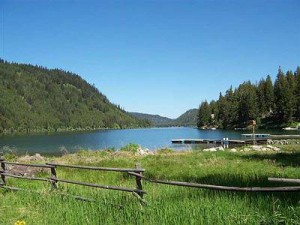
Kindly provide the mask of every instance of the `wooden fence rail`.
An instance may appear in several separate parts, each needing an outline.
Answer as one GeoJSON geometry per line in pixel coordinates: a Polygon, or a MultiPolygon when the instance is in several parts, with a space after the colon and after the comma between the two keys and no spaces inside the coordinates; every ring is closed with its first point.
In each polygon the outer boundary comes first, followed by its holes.
{"type": "Polygon", "coordinates": [[[116,190],[126,192],[147,193],[145,191],[137,189],[124,188],[120,187],[110,186],[95,184],[82,182],[67,180],[61,179],[57,179],[49,178],[52,180],[64,183],[74,184],[83,186],[99,188],[103,189],[116,190]]]}
{"type": "Polygon", "coordinates": [[[10,177],[20,179],[30,180],[43,181],[48,181],[50,182],[51,180],[47,178],[39,178],[33,177],[21,176],[15,175],[8,173],[3,172],[2,174],[1,172],[2,175],[6,177],[10,177]]]}
{"type": "Polygon", "coordinates": [[[11,162],[3,161],[1,162],[7,165],[22,166],[30,167],[43,168],[55,168],[55,166],[53,165],[35,164],[31,164],[21,163],[17,163],[11,162]]]}
{"type": "Polygon", "coordinates": [[[147,193],[142,189],[141,178],[136,177],[136,189],[130,188],[111,186],[75,181],[62,179],[58,179],[56,171],[57,167],[76,169],[91,170],[98,171],[119,172],[126,173],[131,172],[136,174],[141,175],[145,170],[140,167],[140,165],[137,165],[136,168],[119,168],[97,167],[86,166],[72,165],[67,165],[54,163],[38,164],[32,164],[20,163],[8,162],[0,158],[1,169],[0,171],[2,183],[0,183],[0,187],[5,188],[12,190],[22,190],[15,187],[10,187],[6,186],[6,177],[9,177],[19,179],[39,181],[47,182],[51,182],[53,189],[57,189],[57,182],[79,185],[89,187],[99,188],[104,189],[134,193],[142,199],[144,194],[147,193]],[[12,174],[7,170],[6,165],[19,166],[31,167],[44,168],[50,169],[51,173],[51,178],[38,178],[34,177],[22,176],[12,174]]]}
{"type": "MultiPolygon", "coordinates": [[[[0,172],[2,183],[0,187],[4,187],[13,190],[20,190],[19,188],[11,187],[6,187],[6,177],[9,177],[18,179],[33,180],[47,182],[51,182],[53,189],[57,189],[57,182],[84,186],[89,187],[105,189],[118,191],[129,192],[133,193],[142,200],[145,193],[147,192],[143,190],[142,180],[147,181],[153,183],[176,186],[186,187],[207,189],[225,191],[250,192],[300,192],[300,186],[271,187],[236,187],[215,185],[194,183],[177,181],[156,180],[145,177],[142,173],[146,171],[137,163],[135,168],[119,168],[97,167],[90,166],[70,165],[59,164],[55,163],[37,164],[31,164],[19,163],[7,162],[1,158],[0,160],[1,168],[0,172]],[[57,178],[57,174],[56,171],[57,167],[76,169],[89,170],[100,171],[117,172],[126,173],[136,178],[136,189],[132,188],[119,187],[90,183],[61,179],[57,178]],[[47,178],[38,178],[25,176],[21,176],[12,174],[7,170],[6,165],[46,168],[50,169],[51,173],[51,177],[47,178]]],[[[273,182],[277,182],[294,183],[299,184],[300,180],[298,179],[272,178],[267,179],[273,182]]]]}
{"type": "Polygon", "coordinates": [[[294,179],[280,178],[268,178],[268,181],[275,182],[289,183],[293,183],[297,184],[296,183],[300,184],[300,179],[294,179]]]}
{"type": "Polygon", "coordinates": [[[137,169],[131,169],[121,168],[117,168],[99,167],[84,166],[74,165],[68,165],[53,163],[46,163],[46,165],[53,167],[58,167],[71,168],[80,169],[104,171],[121,172],[144,172],[145,170],[141,168],[137,169]]]}
{"type": "Polygon", "coordinates": [[[214,185],[204,184],[185,182],[174,181],[156,180],[147,178],[142,175],[133,172],[129,172],[129,174],[138,177],[145,180],[149,182],[168,185],[186,187],[198,188],[216,190],[227,191],[248,192],[299,192],[300,190],[300,186],[277,187],[236,187],[224,186],[214,185]]]}

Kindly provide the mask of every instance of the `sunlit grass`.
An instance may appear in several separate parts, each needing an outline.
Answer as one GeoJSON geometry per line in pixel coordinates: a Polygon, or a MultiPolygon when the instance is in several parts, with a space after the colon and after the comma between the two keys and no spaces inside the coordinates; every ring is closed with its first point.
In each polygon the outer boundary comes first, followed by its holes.
{"type": "MultiPolygon", "coordinates": [[[[33,182],[13,179],[8,179],[8,185],[34,190],[40,193],[20,191],[15,192],[0,190],[0,224],[13,224],[18,220],[26,221],[26,224],[64,224],[68,225],[81,224],[299,224],[300,218],[300,193],[272,193],[246,193],[226,192],[169,186],[143,182],[143,188],[148,192],[144,199],[149,203],[143,207],[134,195],[127,193],[97,189],[69,184],[58,183],[58,190],[52,192],[50,183],[33,182]],[[62,194],[81,196],[94,200],[93,202],[84,202],[62,194]]],[[[284,153],[259,153],[255,152],[239,153],[220,152],[214,153],[197,151],[185,153],[174,153],[166,151],[162,154],[143,156],[136,156],[132,153],[96,152],[82,151],[76,154],[68,155],[58,158],[50,158],[46,161],[56,161],[61,163],[89,165],[107,167],[133,168],[139,161],[146,170],[145,176],[150,178],[193,182],[233,186],[275,186],[282,185],[266,181],[268,177],[300,178],[299,162],[300,152],[297,147],[284,153]]],[[[135,178],[126,174],[113,172],[85,171],[74,169],[57,168],[57,178],[124,187],[135,188],[135,178]]],[[[38,175],[45,177],[51,175],[42,173],[38,175]]]]}

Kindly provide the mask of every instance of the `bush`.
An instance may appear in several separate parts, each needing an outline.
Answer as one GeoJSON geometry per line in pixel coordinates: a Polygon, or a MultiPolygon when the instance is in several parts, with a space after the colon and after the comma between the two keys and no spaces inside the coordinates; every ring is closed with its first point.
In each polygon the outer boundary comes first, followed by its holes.
{"type": "Polygon", "coordinates": [[[8,161],[12,161],[17,159],[17,155],[14,153],[5,153],[4,155],[4,159],[8,161]]]}
{"type": "Polygon", "coordinates": [[[0,156],[4,156],[4,159],[7,160],[15,160],[17,157],[17,150],[15,148],[8,146],[3,146],[3,147],[0,151],[0,156]]]}
{"type": "Polygon", "coordinates": [[[137,144],[131,143],[128,144],[120,149],[120,151],[124,151],[129,152],[137,153],[139,148],[141,147],[137,144]]]}

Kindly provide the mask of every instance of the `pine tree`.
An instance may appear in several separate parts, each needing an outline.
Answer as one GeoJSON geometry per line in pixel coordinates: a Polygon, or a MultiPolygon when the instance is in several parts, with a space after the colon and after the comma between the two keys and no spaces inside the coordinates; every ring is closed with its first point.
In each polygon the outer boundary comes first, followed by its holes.
{"type": "Polygon", "coordinates": [[[266,96],[266,81],[263,79],[261,79],[257,87],[257,88],[258,105],[260,114],[263,118],[268,112],[268,110],[266,96]]]}
{"type": "Polygon", "coordinates": [[[235,92],[236,92],[231,86],[226,92],[225,96],[223,97],[221,93],[219,99],[218,103],[219,123],[221,124],[223,128],[230,128],[234,126],[237,122],[238,114],[238,106],[237,97],[235,92]]]}
{"type": "Polygon", "coordinates": [[[299,122],[300,118],[300,67],[297,67],[296,71],[295,72],[295,81],[296,85],[295,90],[296,108],[296,112],[295,115],[299,122]]]}
{"type": "Polygon", "coordinates": [[[296,87],[297,85],[295,77],[292,71],[288,71],[286,74],[288,85],[288,91],[289,101],[287,103],[290,110],[291,118],[295,115],[296,111],[296,101],[297,103],[296,94],[296,87]]]}
{"type": "Polygon", "coordinates": [[[274,87],[274,91],[276,106],[276,114],[277,116],[281,121],[288,122],[292,120],[293,112],[293,105],[292,98],[293,100],[292,92],[290,89],[289,83],[286,76],[284,74],[281,69],[282,68],[279,68],[276,81],[275,82],[274,87]]]}
{"type": "Polygon", "coordinates": [[[250,81],[248,81],[239,86],[238,91],[239,100],[238,105],[239,119],[239,123],[246,123],[250,120],[256,119],[258,115],[257,97],[256,86],[252,85],[250,81]]]}
{"type": "Polygon", "coordinates": [[[204,127],[202,126],[207,126],[209,124],[211,116],[211,111],[209,105],[207,101],[203,101],[205,102],[202,102],[199,108],[198,117],[198,122],[197,124],[199,128],[204,127]]]}
{"type": "Polygon", "coordinates": [[[265,104],[267,109],[269,113],[273,111],[274,107],[274,88],[271,77],[269,76],[271,75],[268,75],[265,82],[265,104]]]}

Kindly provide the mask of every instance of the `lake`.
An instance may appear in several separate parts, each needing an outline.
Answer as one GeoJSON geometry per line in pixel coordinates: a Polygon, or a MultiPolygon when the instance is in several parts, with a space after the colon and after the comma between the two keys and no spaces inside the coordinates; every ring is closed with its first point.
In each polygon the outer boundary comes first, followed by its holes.
{"type": "MultiPolygon", "coordinates": [[[[172,145],[171,140],[174,139],[186,138],[203,139],[221,139],[225,137],[233,139],[240,139],[242,133],[249,133],[250,131],[205,130],[199,130],[194,128],[180,127],[174,128],[154,128],[136,129],[114,130],[101,130],[89,132],[71,133],[60,133],[37,135],[22,135],[0,136],[0,150],[8,151],[9,149],[21,154],[27,152],[31,154],[33,153],[50,154],[59,154],[62,149],[66,149],[70,152],[74,152],[83,149],[97,150],[111,148],[119,149],[129,143],[135,143],[151,150],[167,147],[177,149],[188,147],[185,146],[172,145]]],[[[276,131],[257,131],[260,133],[264,133],[281,134],[285,133],[290,134],[300,134],[300,131],[276,131]]]]}

